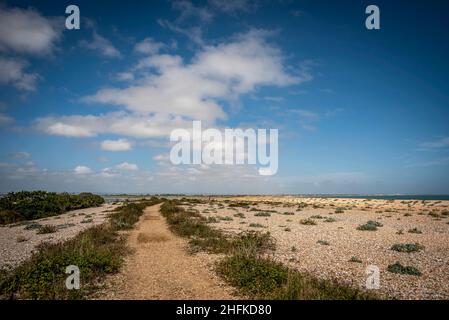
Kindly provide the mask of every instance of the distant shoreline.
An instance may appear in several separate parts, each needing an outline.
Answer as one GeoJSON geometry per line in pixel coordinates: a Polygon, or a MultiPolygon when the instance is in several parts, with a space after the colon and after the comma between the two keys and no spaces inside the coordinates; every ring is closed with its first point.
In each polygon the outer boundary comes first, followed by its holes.
{"type": "Polygon", "coordinates": [[[285,197],[312,198],[329,198],[352,199],[364,199],[387,200],[416,200],[420,201],[424,200],[439,201],[437,200],[445,201],[449,201],[449,195],[373,195],[351,194],[265,194],[255,195],[247,194],[249,195],[242,194],[238,195],[224,194],[146,194],[148,195],[140,194],[116,195],[106,194],[108,195],[101,195],[106,198],[112,198],[141,197],[156,196],[179,197],[228,197],[251,196],[262,196],[285,197]]]}

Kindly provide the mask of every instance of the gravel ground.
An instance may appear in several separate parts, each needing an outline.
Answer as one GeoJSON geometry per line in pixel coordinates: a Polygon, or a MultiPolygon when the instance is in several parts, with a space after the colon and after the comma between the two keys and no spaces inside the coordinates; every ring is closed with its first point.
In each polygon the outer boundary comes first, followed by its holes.
{"type": "Polygon", "coordinates": [[[449,299],[449,201],[420,201],[344,199],[330,199],[287,197],[259,197],[218,198],[211,204],[200,204],[190,205],[190,209],[196,209],[206,217],[216,217],[219,222],[210,225],[228,232],[237,233],[247,230],[269,231],[276,240],[277,248],[273,258],[294,268],[325,278],[336,278],[341,281],[364,287],[367,276],[365,272],[367,265],[377,265],[380,270],[380,293],[390,297],[405,299],[449,299]],[[421,276],[395,274],[387,271],[388,265],[396,263],[417,268],[422,272],[421,276]],[[393,244],[405,244],[418,243],[425,247],[423,251],[410,253],[397,252],[390,249],[393,244]],[[375,231],[366,231],[356,230],[359,225],[364,224],[369,220],[374,220],[384,224],[375,231]],[[251,201],[250,207],[228,207],[232,202],[251,201]],[[272,211],[270,217],[258,217],[255,210],[272,211]],[[317,225],[305,225],[300,222],[308,218],[314,220],[317,225]],[[419,229],[422,233],[408,233],[413,228],[419,229]],[[351,257],[356,257],[362,262],[350,262],[351,257]],[[241,212],[246,218],[233,216],[241,212]],[[335,213],[337,208],[342,208],[343,213],[335,213]],[[259,224],[264,227],[254,227],[249,224],[259,224]],[[328,245],[317,243],[324,240],[328,245]]]}
{"type": "Polygon", "coordinates": [[[0,226],[0,242],[1,246],[0,251],[0,269],[4,268],[15,267],[30,257],[38,245],[44,242],[55,243],[72,238],[82,231],[93,226],[103,223],[109,212],[118,206],[105,204],[100,207],[83,209],[71,211],[61,215],[35,220],[23,222],[19,224],[4,226],[0,226]],[[36,228],[27,230],[33,223],[37,223],[41,225],[49,225],[57,227],[57,231],[53,233],[43,234],[38,234],[36,228]]]}

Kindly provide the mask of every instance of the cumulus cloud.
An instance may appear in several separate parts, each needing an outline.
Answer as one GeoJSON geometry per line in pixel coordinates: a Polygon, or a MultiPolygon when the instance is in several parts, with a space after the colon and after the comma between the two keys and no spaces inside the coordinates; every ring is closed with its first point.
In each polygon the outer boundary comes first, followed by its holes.
{"type": "Polygon", "coordinates": [[[135,164],[130,163],[126,162],[124,162],[122,163],[117,165],[116,168],[116,169],[126,171],[136,171],[138,170],[138,166],[135,164]]]}
{"type": "Polygon", "coordinates": [[[101,149],[107,151],[127,151],[132,149],[132,143],[126,139],[120,139],[116,140],[106,140],[102,142],[101,143],[101,149]]]}
{"type": "Polygon", "coordinates": [[[139,53],[152,55],[157,53],[162,49],[167,47],[164,43],[158,42],[153,39],[149,37],[143,40],[135,45],[134,50],[139,53]]]}
{"type": "Polygon", "coordinates": [[[80,43],[81,46],[88,49],[96,52],[101,55],[105,57],[112,58],[121,58],[122,56],[121,52],[116,48],[112,44],[109,40],[100,35],[94,30],[91,41],[83,40],[80,43]]]}
{"type": "Polygon", "coordinates": [[[80,165],[78,167],[77,165],[74,169],[75,174],[82,175],[84,175],[89,174],[93,172],[89,167],[80,165]]]}
{"type": "Polygon", "coordinates": [[[36,84],[40,76],[36,73],[30,73],[25,70],[28,66],[28,62],[24,60],[16,58],[10,58],[0,57],[0,84],[9,84],[15,87],[20,90],[27,91],[36,91],[36,84]]]}
{"type": "Polygon", "coordinates": [[[59,39],[63,29],[63,24],[61,20],[56,18],[45,18],[36,11],[32,9],[8,8],[0,3],[0,51],[11,51],[16,53],[20,53],[36,55],[43,55],[50,54],[54,49],[56,41],[59,39]]]}
{"type": "Polygon", "coordinates": [[[139,84],[123,88],[107,88],[85,98],[85,102],[91,102],[123,106],[130,111],[145,114],[153,113],[178,116],[202,120],[213,121],[226,118],[225,112],[218,101],[222,99],[231,100],[254,90],[259,86],[283,86],[301,83],[310,79],[302,78],[303,73],[297,75],[291,74],[285,70],[284,61],[281,51],[266,40],[267,33],[258,30],[254,30],[248,33],[237,36],[230,42],[206,47],[196,54],[191,63],[185,63],[181,57],[174,55],[155,55],[140,61],[136,68],[148,72],[139,84]]]}
{"type": "Polygon", "coordinates": [[[167,137],[173,129],[181,127],[187,127],[189,122],[181,119],[180,117],[169,117],[160,115],[156,115],[144,117],[138,115],[125,112],[113,112],[96,116],[91,115],[83,116],[77,115],[73,116],[51,117],[45,117],[36,119],[34,126],[38,130],[48,134],[69,137],[93,137],[102,134],[112,134],[123,135],[141,138],[160,137],[167,137]]]}

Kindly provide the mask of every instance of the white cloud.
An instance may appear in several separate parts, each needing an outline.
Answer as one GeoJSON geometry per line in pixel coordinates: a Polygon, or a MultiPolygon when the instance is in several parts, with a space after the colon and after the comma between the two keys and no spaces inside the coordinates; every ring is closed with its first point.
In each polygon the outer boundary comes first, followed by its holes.
{"type": "Polygon", "coordinates": [[[130,163],[126,162],[124,162],[116,166],[116,169],[126,171],[136,171],[138,170],[138,166],[135,164],[130,163]]]}
{"type": "Polygon", "coordinates": [[[200,20],[202,22],[210,22],[213,18],[213,13],[209,9],[205,7],[195,6],[192,2],[185,0],[177,0],[172,3],[173,8],[179,11],[180,13],[178,20],[180,22],[184,21],[192,17],[196,21],[200,20]]]}
{"type": "Polygon", "coordinates": [[[15,121],[14,120],[12,117],[11,117],[3,113],[0,113],[0,126],[8,125],[9,124],[15,121]]]}
{"type": "Polygon", "coordinates": [[[81,175],[85,175],[89,174],[93,172],[89,167],[80,165],[78,166],[76,166],[74,170],[75,173],[81,175]]]}
{"type": "Polygon", "coordinates": [[[420,147],[427,149],[437,149],[442,148],[449,147],[449,137],[443,137],[441,138],[433,141],[425,142],[420,144],[420,147]]]}
{"type": "Polygon", "coordinates": [[[82,40],[79,44],[83,47],[97,52],[101,55],[105,57],[114,58],[119,58],[123,57],[119,50],[114,47],[109,40],[105,38],[100,35],[95,31],[93,31],[93,37],[91,41],[82,40]]]}
{"type": "Polygon", "coordinates": [[[242,0],[208,0],[209,5],[214,9],[218,11],[230,14],[233,14],[239,12],[246,12],[254,10],[258,7],[258,1],[242,0]]]}
{"type": "Polygon", "coordinates": [[[127,151],[132,149],[132,143],[126,139],[120,139],[116,140],[106,140],[102,142],[101,143],[101,149],[107,151],[127,151]]]}
{"type": "Polygon", "coordinates": [[[91,96],[86,97],[85,101],[123,106],[130,111],[145,114],[158,114],[178,116],[202,120],[213,121],[227,118],[218,101],[222,99],[229,100],[234,100],[243,94],[249,93],[259,86],[285,86],[299,83],[309,80],[309,76],[303,78],[303,70],[298,70],[298,75],[289,74],[285,70],[283,57],[280,50],[267,42],[268,33],[258,30],[253,30],[245,34],[235,37],[231,42],[203,48],[192,60],[191,64],[186,64],[181,57],[173,55],[156,55],[142,60],[135,68],[146,70],[146,74],[139,84],[130,86],[126,88],[111,88],[103,89],[91,96]]]}
{"type": "Polygon", "coordinates": [[[63,27],[63,22],[61,19],[49,18],[44,17],[36,11],[32,9],[8,8],[0,4],[0,51],[11,51],[19,53],[42,55],[49,54],[53,51],[55,43],[60,37],[63,27]]]}
{"type": "Polygon", "coordinates": [[[120,81],[130,81],[134,80],[134,74],[131,72],[121,72],[116,75],[116,79],[120,81]]]}
{"type": "Polygon", "coordinates": [[[143,40],[135,45],[134,50],[139,53],[152,55],[157,53],[162,49],[167,47],[164,43],[158,42],[153,39],[149,37],[143,40]]]}
{"type": "Polygon", "coordinates": [[[0,84],[9,84],[15,87],[20,90],[27,91],[36,91],[36,83],[39,78],[39,75],[35,73],[28,73],[24,70],[27,68],[28,64],[25,60],[14,58],[8,58],[0,57],[0,84]]]}
{"type": "Polygon", "coordinates": [[[191,126],[191,122],[183,120],[179,117],[171,117],[160,115],[149,116],[145,117],[124,112],[114,112],[96,116],[91,115],[83,116],[77,116],[47,117],[35,119],[35,129],[51,135],[56,135],[70,137],[93,137],[99,134],[112,134],[123,135],[141,138],[160,137],[167,137],[173,129],[183,127],[191,126]]]}
{"type": "Polygon", "coordinates": [[[11,153],[11,157],[15,159],[19,159],[30,158],[31,156],[32,155],[28,152],[22,151],[18,151],[20,152],[16,152],[12,154],[11,153]]]}

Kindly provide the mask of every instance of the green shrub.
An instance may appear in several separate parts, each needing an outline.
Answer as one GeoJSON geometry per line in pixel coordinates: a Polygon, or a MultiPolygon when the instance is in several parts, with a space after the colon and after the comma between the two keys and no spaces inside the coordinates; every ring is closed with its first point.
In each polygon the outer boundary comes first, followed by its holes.
{"type": "Polygon", "coordinates": [[[257,223],[253,223],[249,224],[249,227],[258,228],[265,228],[265,226],[261,224],[257,223]]]}
{"type": "Polygon", "coordinates": [[[254,214],[254,216],[259,217],[269,217],[272,215],[268,212],[258,212],[254,214]]]}
{"type": "Polygon", "coordinates": [[[350,260],[348,261],[351,262],[358,263],[362,263],[362,259],[361,261],[358,257],[354,256],[352,256],[350,260]]]}
{"type": "Polygon", "coordinates": [[[44,226],[40,226],[37,232],[37,234],[42,234],[55,233],[57,230],[56,226],[50,225],[42,225],[44,226]]]}
{"type": "Polygon", "coordinates": [[[404,266],[398,262],[394,263],[396,264],[392,264],[387,267],[387,271],[391,272],[392,273],[408,275],[421,276],[422,274],[416,267],[410,266],[404,266]]]}
{"type": "Polygon", "coordinates": [[[415,227],[416,228],[410,229],[408,231],[409,233],[420,234],[422,234],[422,231],[415,227]]]}
{"type": "Polygon", "coordinates": [[[300,222],[300,224],[305,225],[316,225],[317,223],[313,220],[309,218],[307,219],[302,219],[300,222]]]}
{"type": "Polygon", "coordinates": [[[13,192],[9,193],[4,197],[0,199],[0,225],[23,220],[32,220],[61,214],[71,210],[99,206],[104,203],[104,199],[100,196],[89,193],[81,193],[78,195],[74,195],[66,193],[55,193],[40,191],[35,191],[31,192],[25,191],[20,192],[13,192]]]}
{"type": "Polygon", "coordinates": [[[281,213],[278,214],[287,215],[294,215],[294,212],[283,212],[281,213]]]}
{"type": "Polygon", "coordinates": [[[404,252],[409,253],[414,252],[418,252],[424,249],[424,246],[421,245],[417,243],[409,243],[405,244],[395,244],[391,247],[391,251],[392,250],[400,252],[404,252]]]}
{"type": "Polygon", "coordinates": [[[321,245],[326,245],[327,246],[331,244],[327,241],[323,240],[318,240],[317,243],[321,245]]]}
{"type": "Polygon", "coordinates": [[[368,231],[376,231],[378,228],[384,226],[380,223],[379,222],[370,220],[366,224],[362,225],[359,225],[357,228],[357,230],[368,231]]]}
{"type": "Polygon", "coordinates": [[[362,290],[338,283],[336,280],[324,280],[290,269],[282,264],[266,258],[262,258],[255,256],[241,256],[235,255],[226,258],[218,263],[217,270],[220,275],[230,284],[238,288],[244,294],[251,298],[260,299],[289,300],[330,300],[343,299],[347,300],[364,299],[374,299],[378,298],[375,294],[369,293],[362,290]]]}

